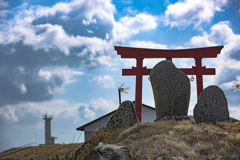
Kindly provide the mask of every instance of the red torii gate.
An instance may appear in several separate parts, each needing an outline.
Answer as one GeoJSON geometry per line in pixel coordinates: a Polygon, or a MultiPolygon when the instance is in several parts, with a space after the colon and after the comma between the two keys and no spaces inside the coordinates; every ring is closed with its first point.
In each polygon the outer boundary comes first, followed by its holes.
{"type": "Polygon", "coordinates": [[[202,67],[201,59],[204,58],[213,58],[217,57],[217,53],[218,55],[223,47],[223,46],[208,47],[202,48],[184,49],[172,50],[154,49],[136,48],[128,47],[114,46],[115,50],[116,50],[118,55],[121,55],[121,58],[136,58],[137,62],[136,63],[136,67],[132,67],[132,69],[122,69],[122,75],[130,76],[131,75],[136,75],[136,81],[135,104],[135,109],[139,120],[141,123],[142,107],[142,76],[145,75],[150,75],[150,71],[153,69],[148,69],[147,67],[143,67],[143,59],[146,58],[166,58],[166,60],[168,60],[172,61],[172,58],[194,58],[196,67],[192,66],[192,69],[188,68],[181,68],[180,70],[186,74],[187,75],[196,75],[197,91],[197,98],[198,98],[203,89],[203,86],[202,75],[215,75],[215,68],[206,68],[206,66],[202,67]]]}

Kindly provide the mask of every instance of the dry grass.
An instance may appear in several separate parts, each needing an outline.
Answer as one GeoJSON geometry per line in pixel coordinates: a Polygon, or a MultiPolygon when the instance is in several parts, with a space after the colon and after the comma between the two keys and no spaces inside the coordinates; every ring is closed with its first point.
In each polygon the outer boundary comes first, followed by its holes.
{"type": "MultiPolygon", "coordinates": [[[[23,150],[19,149],[14,150],[0,154],[0,160],[8,159],[17,160],[31,160],[32,157],[33,159],[34,160],[47,160],[48,158],[51,160],[53,159],[51,158],[56,158],[56,156],[57,154],[60,160],[65,159],[66,155],[66,153],[72,149],[76,146],[80,146],[82,144],[78,143],[73,143],[75,144],[62,144],[64,145],[59,144],[42,146],[30,147],[23,150]],[[17,151],[20,150],[22,151],[17,151]]],[[[75,150],[76,152],[76,149],[75,150]]]]}
{"type": "MultiPolygon", "coordinates": [[[[240,123],[231,123],[223,122],[216,125],[204,124],[193,124],[188,121],[158,121],[160,122],[138,124],[132,127],[117,129],[110,129],[103,127],[96,130],[93,134],[91,139],[81,147],[76,153],[78,154],[77,159],[81,160],[84,156],[90,152],[92,148],[100,142],[108,143],[125,146],[129,149],[131,158],[134,160],[154,160],[158,157],[163,156],[176,156],[192,160],[199,159],[214,159],[219,158],[222,156],[236,157],[237,154],[240,154],[240,123]]],[[[69,145],[53,145],[49,146],[43,146],[33,147],[13,154],[5,157],[4,158],[28,159],[29,160],[32,158],[41,160],[42,159],[46,160],[48,158],[53,159],[57,153],[60,159],[65,158],[65,154],[69,149],[69,145]]],[[[71,148],[75,145],[80,145],[78,144],[73,144],[71,148]]]]}
{"type": "Polygon", "coordinates": [[[240,123],[228,123],[226,122],[215,125],[203,124],[193,124],[188,121],[183,121],[179,122],[175,121],[159,121],[161,122],[149,123],[144,123],[138,124],[133,127],[115,130],[102,127],[95,131],[92,137],[79,153],[81,154],[76,159],[81,159],[95,146],[100,142],[116,144],[125,146],[129,148],[131,158],[134,160],[154,160],[158,157],[163,156],[175,156],[184,158],[189,159],[214,159],[219,158],[222,156],[236,157],[237,154],[240,154],[240,123]]]}

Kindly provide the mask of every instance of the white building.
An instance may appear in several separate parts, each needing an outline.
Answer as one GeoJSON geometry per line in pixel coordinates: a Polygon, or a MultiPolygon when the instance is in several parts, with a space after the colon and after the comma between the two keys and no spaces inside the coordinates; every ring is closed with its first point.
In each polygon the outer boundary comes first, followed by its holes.
{"type": "MultiPolygon", "coordinates": [[[[100,127],[104,126],[104,128],[107,124],[112,115],[114,114],[117,109],[105,115],[90,122],[84,125],[77,128],[78,131],[84,131],[85,137],[85,141],[89,139],[94,131],[100,127]]],[[[156,118],[155,108],[149,106],[144,104],[142,104],[142,122],[153,122],[156,118]]],[[[132,102],[135,103],[135,101],[132,102]]]]}
{"type": "MultiPolygon", "coordinates": [[[[85,141],[89,139],[90,138],[92,133],[97,129],[102,126],[106,127],[107,124],[111,117],[115,112],[117,109],[105,115],[90,122],[84,125],[77,128],[78,131],[84,131],[85,137],[85,141]]],[[[152,107],[144,104],[142,104],[142,122],[154,122],[154,121],[156,118],[156,113],[155,108],[152,107]]],[[[237,121],[239,120],[230,117],[230,120],[233,121],[237,121]]],[[[193,116],[189,115],[188,116],[189,118],[194,121],[194,120],[193,116]]],[[[135,103],[135,101],[132,102],[135,103]]]]}

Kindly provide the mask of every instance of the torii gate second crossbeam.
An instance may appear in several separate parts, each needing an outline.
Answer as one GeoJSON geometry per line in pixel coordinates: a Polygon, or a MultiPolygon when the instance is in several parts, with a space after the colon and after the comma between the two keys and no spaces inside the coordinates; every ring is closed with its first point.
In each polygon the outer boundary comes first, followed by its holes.
{"type": "Polygon", "coordinates": [[[183,68],[179,70],[183,71],[185,74],[190,75],[196,75],[197,91],[197,98],[198,98],[203,89],[203,86],[202,75],[215,75],[215,68],[210,68],[202,67],[201,59],[204,58],[213,58],[217,57],[217,53],[218,55],[223,47],[223,46],[208,47],[202,48],[187,49],[171,50],[153,49],[137,48],[127,47],[115,46],[115,50],[116,50],[118,55],[121,55],[121,58],[134,58],[137,60],[136,67],[132,67],[132,69],[122,69],[122,74],[123,76],[128,75],[136,75],[136,81],[135,104],[135,109],[139,120],[141,123],[142,111],[142,76],[145,75],[150,75],[150,71],[153,69],[147,69],[147,67],[143,67],[143,59],[146,58],[166,58],[166,60],[171,60],[172,62],[172,58],[193,58],[195,59],[195,63],[196,67],[192,66],[192,68],[183,68]]]}

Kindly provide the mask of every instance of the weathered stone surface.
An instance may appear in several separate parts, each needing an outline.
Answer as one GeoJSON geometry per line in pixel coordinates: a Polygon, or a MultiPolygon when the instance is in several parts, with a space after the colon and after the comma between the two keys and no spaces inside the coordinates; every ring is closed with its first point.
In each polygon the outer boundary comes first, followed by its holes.
{"type": "Polygon", "coordinates": [[[237,157],[232,158],[224,156],[222,156],[219,158],[215,160],[240,160],[240,155],[235,156],[237,157]]]}
{"type": "Polygon", "coordinates": [[[224,93],[218,86],[212,85],[206,88],[201,92],[198,100],[193,111],[195,121],[197,122],[195,123],[203,123],[201,122],[216,124],[217,122],[228,121],[229,121],[229,116],[228,105],[227,100],[224,93]]]}
{"type": "Polygon", "coordinates": [[[150,79],[153,91],[154,99],[155,100],[156,116],[157,118],[161,118],[165,116],[171,116],[175,115],[180,116],[187,116],[189,104],[190,96],[190,81],[188,77],[183,72],[176,68],[174,64],[170,61],[168,60],[164,60],[155,65],[151,71],[150,75],[150,79]]]}
{"type": "Polygon", "coordinates": [[[139,123],[139,121],[136,114],[134,107],[134,104],[130,101],[124,101],[119,107],[118,109],[110,119],[106,127],[109,128],[120,128],[124,127],[133,126],[137,123],[139,123]]]}
{"type": "Polygon", "coordinates": [[[180,116],[174,115],[176,116],[166,116],[162,118],[158,118],[155,120],[154,121],[154,122],[158,121],[167,120],[173,120],[178,121],[187,120],[191,121],[191,119],[189,117],[185,116],[180,116]]]}
{"type": "Polygon", "coordinates": [[[110,144],[105,144],[101,142],[91,150],[89,154],[84,157],[83,160],[129,160],[131,159],[129,155],[129,151],[127,147],[123,146],[118,146],[110,144]]]}
{"type": "Polygon", "coordinates": [[[155,160],[186,160],[184,158],[178,157],[162,156],[164,157],[159,157],[155,160]]]}

